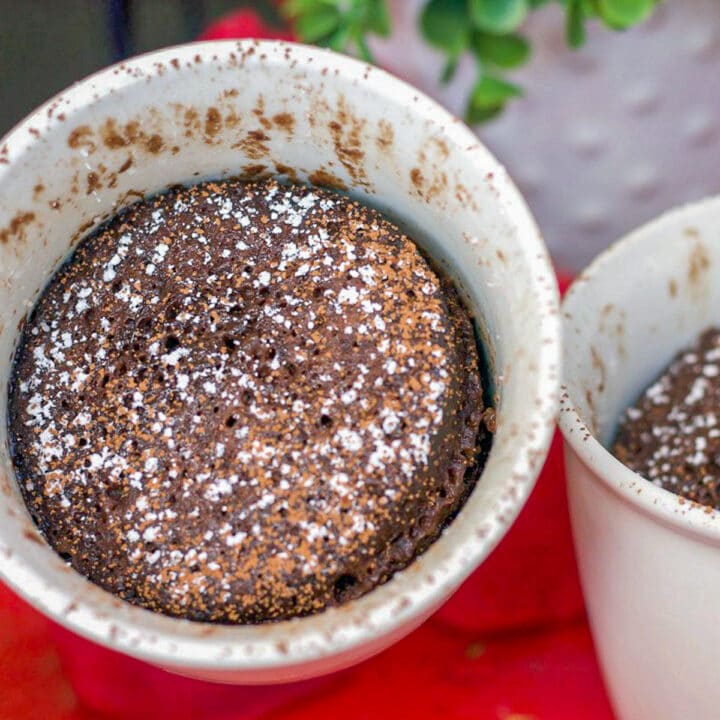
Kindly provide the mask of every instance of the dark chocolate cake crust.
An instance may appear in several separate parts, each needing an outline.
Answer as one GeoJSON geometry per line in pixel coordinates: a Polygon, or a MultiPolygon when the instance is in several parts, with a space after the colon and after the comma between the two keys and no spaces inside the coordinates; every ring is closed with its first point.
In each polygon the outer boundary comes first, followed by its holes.
{"type": "Polygon", "coordinates": [[[207,621],[254,623],[306,615],[364,594],[405,566],[432,542],[469,493],[480,471],[485,430],[477,348],[470,320],[451,285],[439,279],[411,240],[377,212],[336,193],[307,187],[228,181],[178,189],[131,207],[85,241],[51,282],[28,319],[16,355],[9,410],[11,449],[22,491],[35,521],[56,551],[88,578],[130,602],[174,616],[207,621]]]}
{"type": "Polygon", "coordinates": [[[621,462],[661,487],[688,499],[720,510],[720,329],[706,330],[694,345],[679,353],[665,370],[623,415],[612,452],[621,462]]]}

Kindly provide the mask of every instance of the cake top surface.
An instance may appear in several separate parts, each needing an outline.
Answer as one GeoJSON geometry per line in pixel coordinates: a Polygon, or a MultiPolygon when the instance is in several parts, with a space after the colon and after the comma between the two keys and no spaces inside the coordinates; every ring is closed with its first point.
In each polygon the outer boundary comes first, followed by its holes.
{"type": "Polygon", "coordinates": [[[249,619],[286,615],[290,605],[301,615],[319,608],[315,587],[347,576],[347,568],[367,563],[428,500],[430,478],[444,460],[447,435],[463,430],[452,423],[463,392],[457,374],[467,362],[458,352],[459,332],[450,315],[444,286],[411,241],[380,214],[341,195],[308,187],[227,181],[178,189],[131,207],[79,246],[71,262],[60,270],[31,315],[19,347],[10,412],[11,427],[20,428],[13,447],[26,498],[52,543],[87,575],[102,573],[106,585],[125,597],[174,614],[226,620],[249,619]]]}
{"type": "Polygon", "coordinates": [[[720,509],[720,329],[709,329],[703,333],[694,345],[679,353],[665,370],[624,413],[613,449],[614,454],[625,464],[659,486],[696,502],[720,509]]]}

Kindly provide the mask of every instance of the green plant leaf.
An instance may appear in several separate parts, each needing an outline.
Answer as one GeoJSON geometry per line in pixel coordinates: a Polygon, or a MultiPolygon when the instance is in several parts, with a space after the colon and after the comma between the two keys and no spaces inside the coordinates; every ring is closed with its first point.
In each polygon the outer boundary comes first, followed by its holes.
{"type": "Polygon", "coordinates": [[[566,12],[566,38],[569,46],[573,48],[577,48],[583,45],[586,39],[584,11],[580,0],[569,0],[566,12]]]}
{"type": "Polygon", "coordinates": [[[479,29],[497,34],[504,34],[515,30],[524,20],[528,11],[528,0],[468,0],[468,6],[472,23],[479,29]]]}
{"type": "Polygon", "coordinates": [[[420,27],[424,38],[434,47],[444,50],[449,56],[456,58],[467,49],[469,38],[469,27],[466,15],[466,7],[465,0],[429,0],[423,9],[420,19],[420,27]]]}
{"type": "Polygon", "coordinates": [[[470,93],[470,107],[475,111],[485,111],[501,107],[509,100],[522,95],[522,91],[517,85],[485,72],[470,93]]]}
{"type": "Polygon", "coordinates": [[[470,124],[477,124],[484,123],[498,116],[502,111],[505,105],[501,105],[491,108],[477,108],[473,106],[471,100],[466,108],[465,119],[470,124]]]}
{"type": "Polygon", "coordinates": [[[339,25],[341,17],[337,8],[330,6],[324,6],[298,15],[295,21],[295,29],[301,39],[306,42],[312,43],[317,42],[333,34],[337,29],[339,25]]]}
{"type": "Polygon", "coordinates": [[[458,64],[459,58],[455,56],[449,56],[441,74],[440,81],[442,85],[448,84],[452,79],[456,73],[458,64]]]}
{"type": "Polygon", "coordinates": [[[598,13],[605,23],[614,28],[625,29],[637,24],[646,19],[651,13],[655,5],[655,0],[598,0],[597,5],[598,13]]]}
{"type": "MultiPolygon", "coordinates": [[[[441,82],[449,82],[463,54],[470,49],[476,60],[480,77],[468,99],[466,116],[469,122],[484,122],[498,115],[510,99],[522,94],[521,89],[491,71],[516,68],[528,60],[530,47],[526,39],[515,32],[530,12],[552,2],[565,6],[566,35],[569,46],[577,47],[585,43],[585,24],[591,19],[598,19],[610,28],[622,30],[641,22],[649,16],[661,0],[425,0],[419,22],[420,30],[427,43],[443,51],[446,59],[441,82]]],[[[280,12],[292,21],[299,38],[306,42],[327,45],[341,51],[352,47],[366,60],[372,61],[366,38],[370,34],[386,37],[392,32],[387,0],[285,0],[280,6],[280,12]]]]}
{"type": "Polygon", "coordinates": [[[467,105],[466,116],[467,121],[474,124],[488,121],[496,116],[501,112],[508,100],[521,95],[522,91],[519,87],[500,78],[485,73],[473,88],[467,105]]]}
{"type": "Polygon", "coordinates": [[[358,33],[355,38],[355,42],[361,59],[368,63],[374,63],[374,59],[364,36],[362,33],[358,33]]]}
{"type": "Polygon", "coordinates": [[[480,32],[474,32],[471,38],[471,47],[474,53],[480,60],[502,68],[509,69],[523,65],[528,59],[530,55],[530,45],[526,39],[516,34],[502,35],[496,35],[480,32]]]}
{"type": "Polygon", "coordinates": [[[281,7],[282,14],[287,17],[294,18],[300,15],[308,13],[312,13],[320,9],[327,7],[336,7],[336,0],[286,0],[281,7]]]}
{"type": "Polygon", "coordinates": [[[346,25],[341,24],[338,28],[326,41],[327,46],[338,52],[342,52],[347,46],[350,34],[349,29],[346,25]]]}
{"type": "Polygon", "coordinates": [[[388,37],[391,32],[391,23],[390,18],[385,0],[367,0],[366,11],[367,25],[367,29],[371,32],[381,37],[388,37]]]}

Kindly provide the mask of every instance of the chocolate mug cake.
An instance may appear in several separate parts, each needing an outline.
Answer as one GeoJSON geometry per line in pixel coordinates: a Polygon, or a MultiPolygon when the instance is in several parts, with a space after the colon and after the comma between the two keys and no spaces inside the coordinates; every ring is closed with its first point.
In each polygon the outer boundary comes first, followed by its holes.
{"type": "Polygon", "coordinates": [[[483,401],[482,364],[469,315],[452,284],[434,271],[412,240],[378,212],[330,190],[263,182],[223,181],[176,189],[130,207],[83,241],[51,281],[28,318],[17,349],[9,399],[11,453],[27,506],[46,539],[74,568],[104,588],[137,605],[180,618],[229,623],[258,623],[311,614],[360,596],[390,578],[429,546],[460,508],[480,474],[490,444],[494,413],[483,401]]]}
{"type": "Polygon", "coordinates": [[[623,415],[613,447],[613,454],[623,463],[660,487],[701,504],[720,509],[720,364],[720,330],[712,328],[705,331],[692,346],[681,351],[623,415]]]}

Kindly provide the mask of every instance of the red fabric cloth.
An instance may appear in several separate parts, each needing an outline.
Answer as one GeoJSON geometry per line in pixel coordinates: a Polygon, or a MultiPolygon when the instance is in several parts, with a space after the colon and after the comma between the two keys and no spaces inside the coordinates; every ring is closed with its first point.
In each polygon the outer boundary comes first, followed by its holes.
{"type": "Polygon", "coordinates": [[[247,8],[229,13],[208,27],[198,39],[203,40],[252,38],[294,40],[293,31],[284,27],[272,27],[263,22],[259,15],[253,10],[247,8]]]}
{"type": "Polygon", "coordinates": [[[582,621],[556,626],[551,630],[490,636],[472,631],[454,631],[433,619],[385,652],[347,671],[316,681],[266,688],[247,688],[216,685],[178,677],[96,646],[53,625],[0,585],[0,717],[4,720],[88,720],[99,717],[111,719],[238,720],[369,720],[410,717],[420,720],[612,720],[586,624],[582,621]]]}
{"type": "MultiPolygon", "coordinates": [[[[510,532],[488,559],[439,612],[417,631],[376,657],[342,673],[308,682],[265,688],[222,686],[181,678],[87,642],[45,619],[0,585],[0,719],[9,720],[88,720],[92,718],[153,718],[232,720],[319,720],[342,717],[346,720],[410,717],[420,720],[577,720],[612,720],[586,624],[569,530],[560,439],[556,436],[547,462],[532,495],[510,532]]],[[[227,16],[204,32],[202,39],[249,37],[292,38],[288,30],[267,28],[253,11],[244,9],[227,16]]]]}

